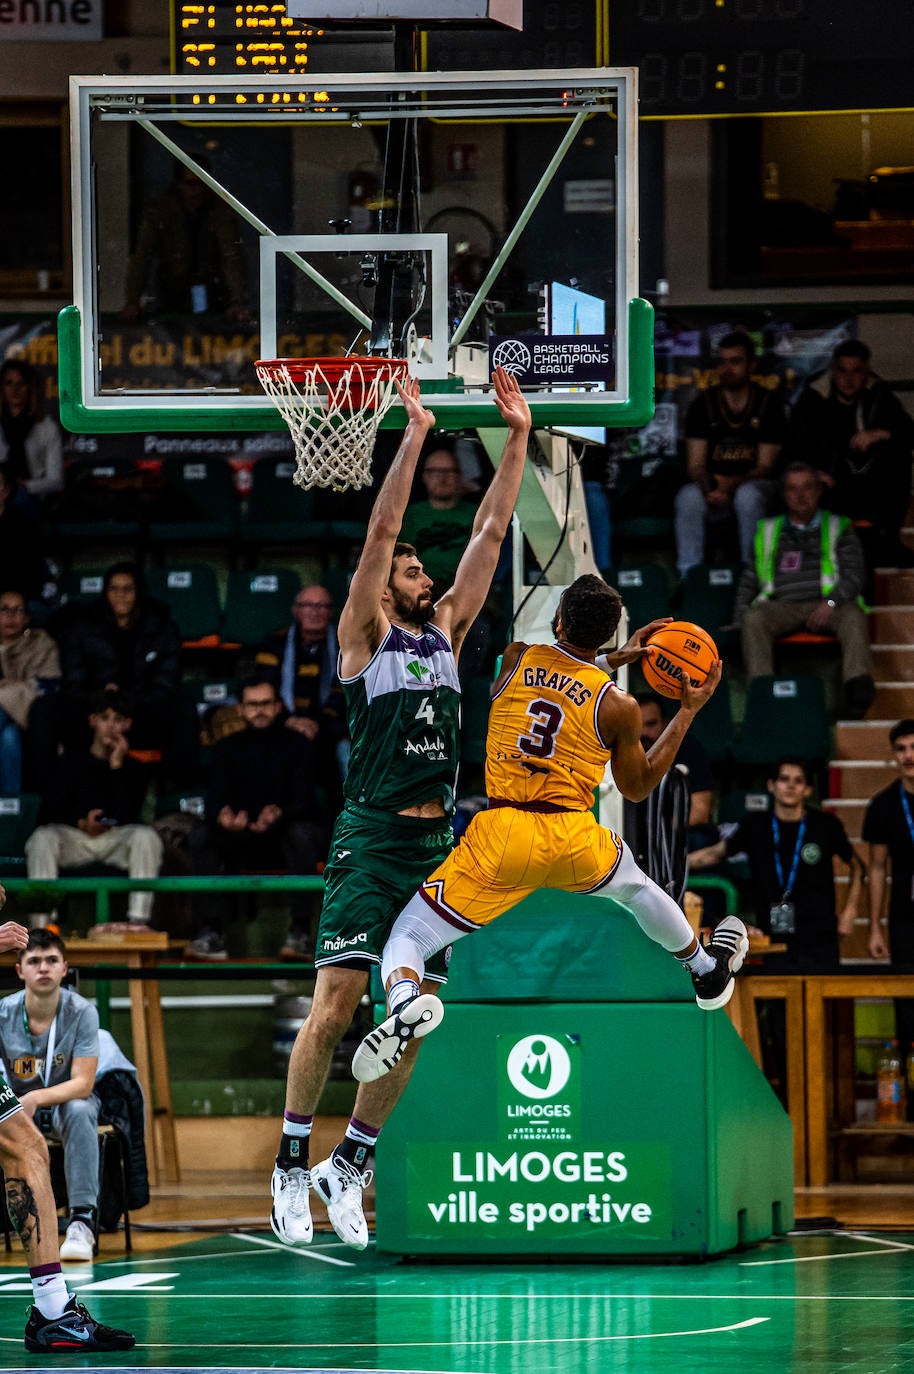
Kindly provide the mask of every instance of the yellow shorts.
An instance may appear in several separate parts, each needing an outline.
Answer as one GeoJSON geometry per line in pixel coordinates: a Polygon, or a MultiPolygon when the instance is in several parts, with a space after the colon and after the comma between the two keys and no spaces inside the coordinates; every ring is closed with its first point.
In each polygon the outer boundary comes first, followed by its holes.
{"type": "Polygon", "coordinates": [[[613,874],[621,857],[622,843],[618,836],[599,825],[590,811],[541,814],[506,806],[477,813],[460,843],[422,885],[421,893],[441,917],[463,927],[486,925],[539,888],[552,888],[585,893],[601,887],[613,874]]]}

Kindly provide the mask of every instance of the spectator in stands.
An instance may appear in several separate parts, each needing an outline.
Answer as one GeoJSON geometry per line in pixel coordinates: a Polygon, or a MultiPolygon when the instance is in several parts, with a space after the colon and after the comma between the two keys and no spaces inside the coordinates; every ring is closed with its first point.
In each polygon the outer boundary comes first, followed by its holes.
{"type": "Polygon", "coordinates": [[[37,520],[15,500],[15,482],[8,467],[0,467],[0,585],[14,585],[21,588],[29,600],[37,600],[41,596],[46,576],[46,568],[42,552],[43,542],[37,520]]]}
{"type": "MultiPolygon", "coordinates": [[[[172,182],[142,216],[136,247],[128,266],[123,317],[129,323],[148,313],[208,314],[227,313],[240,321],[248,318],[247,272],[237,218],[190,168],[176,163],[172,182]]],[[[197,159],[199,165],[208,171],[204,158],[197,159]]]]}
{"type": "Polygon", "coordinates": [[[19,503],[37,510],[39,499],[61,491],[64,484],[63,448],[60,429],[54,421],[43,413],[40,381],[33,367],[22,359],[8,358],[0,367],[0,464],[8,473],[19,503]]]}
{"type": "Polygon", "coordinates": [[[750,337],[742,333],[729,333],[719,341],[717,356],[718,382],[697,395],[688,407],[685,424],[688,479],[675,498],[675,530],[678,568],[681,575],[705,560],[706,524],[736,515],[740,551],[743,562],[751,559],[756,524],[766,514],[773,492],[773,470],[784,439],[785,421],[782,397],[751,377],[756,349],[750,337]]]}
{"type": "MultiPolygon", "coordinates": [[[[192,830],[189,843],[193,872],[201,876],[280,867],[295,875],[315,873],[326,856],[327,832],[314,786],[315,770],[313,749],[305,734],[284,728],[280,721],[282,705],[273,682],[264,677],[254,677],[242,684],[240,708],[246,728],[222,739],[213,749],[206,799],[206,817],[192,830]]],[[[200,900],[201,929],[186,951],[193,958],[219,961],[227,957],[224,936],[225,902],[213,893],[200,900]]],[[[280,957],[302,959],[313,955],[310,928],[312,916],[308,893],[294,893],[291,904],[291,926],[280,957]]]]}
{"type": "Polygon", "coordinates": [[[337,673],[338,647],[335,629],[332,622],[333,602],[330,593],[322,586],[315,584],[300,589],[292,605],[293,626],[273,634],[256,652],[256,670],[274,683],[286,712],[285,727],[302,735],[313,744],[320,776],[326,780],[338,773],[341,784],[348,768],[349,741],[346,731],[346,704],[337,673]]]}
{"type": "Polygon", "coordinates": [[[766,958],[766,968],[827,970],[837,968],[839,957],[838,937],[850,935],[861,909],[865,868],[854,851],[841,822],[835,815],[807,805],[813,789],[813,776],[808,760],[780,758],[770,770],[767,787],[772,799],[771,811],[747,812],[731,835],[689,855],[689,869],[698,873],[740,853],[748,856],[756,920],[749,933],[762,934],[788,946],[785,954],[766,958]],[[836,904],[833,859],[838,859],[850,869],[850,887],[839,915],[836,904]]]}
{"type": "Polygon", "coordinates": [[[861,533],[869,564],[912,566],[914,553],[901,544],[900,533],[911,498],[912,456],[914,421],[885,382],[870,369],[870,348],[860,340],[847,340],[834,349],[829,370],[810,381],[792,409],[788,434],[788,455],[812,464],[821,471],[829,489],[826,502],[830,509],[865,523],[861,533]]]}
{"type": "MultiPolygon", "coordinates": [[[[875,959],[884,960],[890,958],[893,965],[914,965],[914,720],[905,718],[892,727],[888,737],[900,777],[870,799],[864,818],[862,836],[868,844],[870,915],[869,953],[875,959]],[[888,944],[882,930],[882,920],[885,913],[888,890],[888,944]],[[891,886],[886,880],[891,875],[891,886]]],[[[914,1000],[900,999],[895,1002],[897,1039],[903,1056],[907,1054],[914,1039],[914,1000]]]]}
{"type": "Polygon", "coordinates": [[[478,506],[462,496],[462,472],[456,455],[445,447],[435,447],[426,456],[421,474],[421,480],[426,492],[426,500],[409,504],[405,513],[399,539],[422,550],[423,571],[434,580],[434,594],[438,598],[452,585],[458,564],[466,547],[478,506]]]}
{"type": "Polygon", "coordinates": [[[805,463],[792,463],[781,479],[786,514],[758,522],[753,562],[744,568],[736,600],[735,617],[741,629],[743,657],[748,678],[773,673],[773,647],[775,639],[801,630],[838,637],[841,645],[845,698],[844,709],[851,718],[862,719],[875,696],[866,614],[859,599],[865,576],[863,553],[850,519],[821,510],[822,482],[817,471],[805,463]]]}
{"type": "MultiPolygon", "coordinates": [[[[685,767],[689,798],[688,830],[689,848],[693,849],[708,843],[711,837],[711,811],[713,779],[710,761],[703,745],[691,735],[685,735],[674,760],[673,767],[685,767]]],[[[650,693],[637,693],[636,697],[641,713],[641,742],[646,752],[660,738],[669,723],[663,703],[660,698],[650,693]]]]}
{"type": "MultiPolygon", "coordinates": [[[[746,854],[749,863],[755,924],[748,926],[750,935],[768,935],[773,943],[787,945],[786,952],[765,955],[763,971],[767,973],[835,972],[839,964],[839,937],[849,937],[861,912],[865,870],[837,816],[808,805],[814,779],[807,760],[783,757],[772,766],[767,786],[772,799],[771,811],[747,813],[728,837],[689,855],[690,870],[700,873],[730,857],[746,854]],[[837,912],[834,865],[836,859],[848,867],[850,875],[848,892],[841,911],[837,912]]],[[[784,1003],[763,1001],[759,1006],[759,1027],[766,1073],[786,1105],[786,1032],[784,1003]]]]}
{"type": "Polygon", "coordinates": [[[88,697],[104,687],[117,688],[128,696],[132,704],[131,752],[162,751],[163,772],[178,786],[196,782],[199,771],[199,730],[195,707],[181,694],[181,635],[166,606],[147,596],[139,568],[133,562],[119,562],[106,570],[101,597],[85,614],[78,613],[62,632],[61,726],[65,744],[82,738],[88,697]]]}
{"type": "Polygon", "coordinates": [[[26,949],[17,951],[16,972],[25,988],[0,1000],[0,1056],[5,1066],[4,1076],[26,1112],[46,1138],[62,1142],[70,1222],[59,1254],[62,1260],[92,1262],[97,1230],[99,1179],[98,1119],[100,1102],[94,1090],[99,1052],[99,1020],[95,1006],[62,984],[68,973],[65,945],[58,934],[46,929],[31,930],[26,949]]]}
{"type": "Polygon", "coordinates": [[[26,599],[19,589],[7,588],[0,592],[0,795],[16,795],[22,791],[22,732],[26,729],[32,704],[46,690],[55,690],[60,678],[59,649],[52,637],[42,629],[31,629],[26,599]]]}
{"type": "MultiPolygon", "coordinates": [[[[139,823],[147,786],[147,769],[128,756],[128,737],[132,724],[130,703],[116,688],[94,692],[90,700],[88,723],[93,736],[89,748],[69,750],[62,755],[41,802],[38,827],[26,842],[27,875],[34,880],[57,879],[60,868],[79,868],[101,862],[126,870],[131,879],[157,877],[162,859],[162,842],[153,827],[139,823]]],[[[148,932],[153,896],[147,892],[131,892],[128,897],[128,930],[148,932]]],[[[56,912],[32,918],[35,926],[55,921],[56,912]]]]}

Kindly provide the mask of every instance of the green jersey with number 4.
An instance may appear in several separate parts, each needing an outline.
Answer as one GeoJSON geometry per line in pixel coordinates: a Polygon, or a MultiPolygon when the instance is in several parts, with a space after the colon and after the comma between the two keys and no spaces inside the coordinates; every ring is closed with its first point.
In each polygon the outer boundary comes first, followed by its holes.
{"type": "Polygon", "coordinates": [[[456,661],[449,641],[433,624],[426,624],[418,636],[393,624],[366,668],[353,678],[341,680],[347,702],[351,755],[344,791],[347,801],[396,812],[440,796],[447,811],[452,811],[458,759],[460,689],[456,661]]]}

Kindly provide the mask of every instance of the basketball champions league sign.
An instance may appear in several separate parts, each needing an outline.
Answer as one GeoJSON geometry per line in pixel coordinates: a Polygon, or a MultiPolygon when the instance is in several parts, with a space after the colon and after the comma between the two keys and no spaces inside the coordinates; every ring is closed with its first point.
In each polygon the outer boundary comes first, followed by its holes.
{"type": "Polygon", "coordinates": [[[490,369],[501,366],[525,387],[560,382],[571,386],[589,382],[605,385],[612,379],[614,364],[614,346],[612,338],[601,335],[575,335],[546,337],[537,333],[524,333],[511,336],[489,336],[490,369]]]}

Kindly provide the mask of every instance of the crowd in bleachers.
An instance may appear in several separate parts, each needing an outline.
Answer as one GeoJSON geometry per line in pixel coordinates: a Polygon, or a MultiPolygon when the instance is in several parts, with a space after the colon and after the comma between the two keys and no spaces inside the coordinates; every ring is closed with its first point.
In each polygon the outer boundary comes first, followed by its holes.
{"type": "MultiPolygon", "coordinates": [[[[32,394],[35,382],[25,364],[3,368],[3,445],[0,449],[0,816],[6,870],[46,879],[61,869],[102,862],[137,876],[178,868],[200,874],[253,870],[321,871],[345,773],[348,748],[333,629],[370,510],[372,493],[305,492],[291,483],[292,461],[271,454],[245,466],[243,488],[225,455],[168,456],[155,460],[76,458],[64,469],[32,394]],[[303,551],[317,571],[302,576],[303,551]]],[[[836,348],[828,373],[810,383],[789,410],[778,390],[755,381],[750,336],[732,333],[719,340],[718,381],[695,396],[686,415],[678,477],[601,480],[600,451],[586,451],[588,510],[599,512],[602,571],[621,590],[632,626],[668,613],[701,624],[715,637],[727,667],[723,682],[688,737],[710,806],[694,819],[693,849],[716,843],[734,796],[766,795],[766,772],[778,756],[806,760],[822,794],[834,719],[864,717],[875,693],[863,598],[872,595],[874,565],[914,563],[900,535],[910,490],[913,423],[901,403],[871,370],[867,347],[852,340],[836,348]],[[834,688],[832,642],[840,652],[842,687],[834,688]]],[[[442,592],[453,576],[489,468],[476,444],[436,435],[427,449],[404,527],[442,592]]],[[[462,783],[457,829],[479,804],[487,683],[510,621],[507,549],[493,597],[467,643],[461,666],[465,700],[462,783]]],[[[225,911],[214,897],[192,911],[189,950],[198,958],[225,958],[225,911]]],[[[310,954],[314,912],[302,897],[293,907],[283,954],[300,959],[310,954]]],[[[134,928],[156,920],[148,899],[134,893],[125,915],[134,928]]],[[[644,694],[645,741],[662,721],[658,700],[644,694]]]]}

